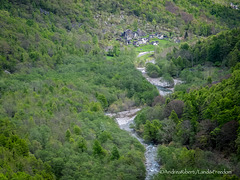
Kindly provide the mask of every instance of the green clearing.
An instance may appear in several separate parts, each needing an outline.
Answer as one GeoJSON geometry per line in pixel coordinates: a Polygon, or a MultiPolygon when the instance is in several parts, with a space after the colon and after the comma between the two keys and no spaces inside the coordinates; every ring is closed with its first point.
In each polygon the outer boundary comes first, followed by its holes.
{"type": "Polygon", "coordinates": [[[176,45],[176,43],[166,40],[157,40],[159,41],[159,45],[157,45],[165,48],[170,47],[176,45]]]}
{"type": "Polygon", "coordinates": [[[148,44],[149,45],[143,45],[135,48],[136,52],[140,53],[141,52],[154,51],[155,49],[155,47],[159,47],[166,48],[174,46],[176,46],[176,43],[166,40],[160,40],[156,38],[152,38],[150,42],[155,41],[159,41],[159,45],[157,46],[152,45],[148,44]]]}
{"type": "Polygon", "coordinates": [[[145,45],[137,47],[135,49],[137,53],[150,51],[154,51],[155,46],[153,45],[145,45]]]}
{"type": "Polygon", "coordinates": [[[111,56],[106,56],[107,61],[108,60],[111,60],[115,58],[111,56]]]}
{"type": "MultiPolygon", "coordinates": [[[[179,44],[165,40],[160,40],[156,38],[154,38],[150,41],[153,41],[158,40],[159,41],[159,45],[157,46],[151,45],[147,45],[136,47],[135,46],[135,50],[137,53],[138,54],[142,52],[146,52],[155,51],[150,53],[149,53],[137,58],[135,64],[137,66],[144,66],[144,64],[148,61],[152,60],[153,59],[159,59],[159,57],[158,56],[163,53],[164,54],[166,54],[165,51],[168,52],[170,48],[171,50],[173,46],[178,46],[179,44]]],[[[165,64],[168,62],[163,58],[161,58],[160,64],[165,64]]]]}

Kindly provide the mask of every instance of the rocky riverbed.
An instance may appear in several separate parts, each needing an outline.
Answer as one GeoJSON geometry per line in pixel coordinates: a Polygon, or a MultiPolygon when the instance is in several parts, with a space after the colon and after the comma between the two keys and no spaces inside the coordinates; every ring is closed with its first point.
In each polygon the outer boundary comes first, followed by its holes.
{"type": "MultiPolygon", "coordinates": [[[[147,75],[145,67],[137,67],[138,70],[142,72],[143,76],[152,84],[156,86],[159,91],[159,94],[163,96],[167,96],[165,95],[172,93],[174,89],[175,88],[169,88],[169,84],[160,77],[156,78],[152,78],[147,75]]],[[[174,87],[177,84],[181,84],[182,82],[181,80],[177,79],[173,79],[174,81],[174,87]]]]}
{"type": "MultiPolygon", "coordinates": [[[[141,110],[140,108],[136,108],[128,111],[124,111],[116,113],[106,113],[107,116],[114,117],[120,128],[128,132],[134,137],[144,146],[146,150],[145,155],[146,162],[145,163],[147,175],[146,173],[146,180],[150,180],[152,176],[158,173],[160,169],[160,165],[158,164],[157,153],[157,146],[152,144],[146,144],[142,138],[138,136],[136,132],[132,129],[131,130],[130,125],[134,123],[134,119],[136,116],[137,112],[141,110]]],[[[159,91],[159,95],[165,96],[173,92],[174,88],[168,88],[168,83],[163,81],[161,77],[157,78],[152,78],[147,75],[145,67],[137,67],[138,70],[141,71],[143,76],[152,84],[156,86],[159,91]]],[[[182,83],[182,81],[178,79],[174,79],[174,86],[179,83],[182,83]]],[[[139,53],[138,57],[140,57],[144,55],[153,52],[141,52],[143,53],[139,53]]],[[[155,63],[154,59],[149,63],[155,63]]]]}
{"type": "Polygon", "coordinates": [[[140,108],[136,108],[131,110],[117,113],[107,113],[105,114],[111,117],[114,117],[120,128],[127,131],[140,142],[144,146],[146,150],[145,155],[146,162],[145,163],[147,175],[146,173],[146,180],[150,180],[153,175],[158,173],[160,168],[160,165],[158,164],[157,153],[157,146],[150,144],[148,144],[144,143],[144,140],[138,136],[134,130],[130,128],[130,126],[133,122],[134,124],[134,118],[136,117],[136,113],[140,110],[142,110],[140,108]]]}

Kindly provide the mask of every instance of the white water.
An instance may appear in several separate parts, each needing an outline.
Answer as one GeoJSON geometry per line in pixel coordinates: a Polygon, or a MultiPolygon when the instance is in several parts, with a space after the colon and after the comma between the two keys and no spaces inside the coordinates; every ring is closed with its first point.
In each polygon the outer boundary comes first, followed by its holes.
{"type": "MultiPolygon", "coordinates": [[[[167,82],[163,81],[161,77],[156,78],[152,78],[148,76],[146,72],[145,67],[137,67],[137,71],[138,69],[148,81],[155,86],[156,86],[159,91],[159,94],[163,96],[167,96],[165,95],[172,93],[174,89],[175,88],[167,88],[168,84],[167,82]]],[[[177,79],[173,79],[174,81],[174,87],[177,84],[181,84],[182,82],[181,80],[177,79]]]]}
{"type": "Polygon", "coordinates": [[[158,173],[160,167],[157,161],[157,146],[151,144],[147,144],[143,142],[145,141],[137,135],[135,131],[130,128],[130,124],[134,123],[134,118],[136,117],[136,113],[140,110],[142,110],[140,108],[136,108],[128,111],[125,111],[117,113],[107,113],[106,115],[110,116],[111,117],[115,117],[115,119],[121,129],[128,131],[134,137],[144,146],[146,150],[145,155],[146,162],[145,163],[147,175],[146,173],[146,180],[150,180],[153,175],[158,173]]]}
{"type": "MultiPolygon", "coordinates": [[[[141,110],[140,108],[136,108],[128,111],[125,111],[117,113],[107,113],[105,114],[111,117],[114,117],[120,128],[127,131],[134,137],[144,146],[146,150],[145,155],[146,162],[145,163],[147,175],[146,173],[146,179],[144,180],[150,180],[152,176],[158,173],[160,169],[160,165],[158,164],[157,153],[157,147],[156,145],[148,144],[144,143],[144,140],[137,135],[135,131],[130,128],[130,124],[134,124],[134,118],[136,117],[136,113],[141,110]]],[[[141,68],[137,67],[138,70],[142,72],[143,76],[152,84],[156,86],[159,91],[159,95],[165,96],[173,92],[174,88],[166,88],[167,85],[165,81],[164,83],[161,78],[153,78],[149,77],[146,73],[145,67],[141,68]]],[[[154,52],[152,51],[150,52],[145,52],[139,53],[138,57],[140,57],[146,54],[154,52]]],[[[179,83],[182,83],[182,81],[177,79],[174,79],[174,86],[179,83]]],[[[149,63],[155,63],[154,59],[149,63]]]]}

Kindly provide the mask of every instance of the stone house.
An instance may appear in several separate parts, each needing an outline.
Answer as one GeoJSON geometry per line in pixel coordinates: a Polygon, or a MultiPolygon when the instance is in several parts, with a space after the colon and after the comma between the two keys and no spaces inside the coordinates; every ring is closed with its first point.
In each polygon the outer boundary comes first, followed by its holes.
{"type": "Polygon", "coordinates": [[[238,6],[239,5],[235,5],[232,3],[230,3],[230,7],[237,10],[239,9],[238,6]]]}
{"type": "Polygon", "coordinates": [[[153,41],[149,44],[156,46],[159,44],[159,41],[153,41]]]}
{"type": "Polygon", "coordinates": [[[139,42],[137,41],[133,41],[133,45],[135,46],[139,46],[139,42]]]}
{"type": "Polygon", "coordinates": [[[131,31],[133,30],[128,29],[127,30],[123,32],[121,36],[126,40],[130,40],[139,38],[140,37],[145,36],[145,33],[141,30],[139,29],[135,32],[131,31]]]}

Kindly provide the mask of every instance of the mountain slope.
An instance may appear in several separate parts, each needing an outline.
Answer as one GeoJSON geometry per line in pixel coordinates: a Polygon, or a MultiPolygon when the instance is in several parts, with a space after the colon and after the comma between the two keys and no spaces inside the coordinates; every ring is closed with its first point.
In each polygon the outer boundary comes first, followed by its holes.
{"type": "MultiPolygon", "coordinates": [[[[120,129],[114,120],[104,115],[105,110],[115,112],[129,109],[135,106],[151,106],[154,99],[158,94],[157,89],[146,80],[139,71],[135,70],[134,63],[137,54],[132,46],[127,46],[116,40],[127,28],[135,31],[139,28],[148,34],[163,31],[171,37],[181,37],[187,32],[190,38],[215,34],[221,31],[239,26],[240,12],[222,3],[213,3],[209,0],[199,1],[194,0],[166,1],[146,0],[142,1],[126,0],[121,1],[111,0],[63,0],[59,1],[53,0],[1,0],[0,5],[0,128],[0,147],[2,154],[0,158],[0,178],[5,179],[145,179],[144,152],[144,147],[134,138],[120,129]],[[112,53],[108,53],[109,48],[112,53]]],[[[154,105],[148,112],[156,114],[143,117],[148,126],[139,123],[140,132],[148,131],[145,137],[149,140],[159,141],[158,136],[150,137],[152,127],[156,133],[160,127],[157,120],[158,116],[162,116],[163,107],[154,105]]],[[[204,113],[204,118],[216,118],[221,123],[227,112],[231,112],[234,119],[238,108],[232,111],[226,108],[225,114],[221,117],[206,110],[198,112],[204,113]]],[[[176,100],[167,106],[168,107],[175,102],[180,106],[179,114],[183,108],[183,101],[197,95],[200,90],[189,94],[183,93],[176,94],[182,101],[176,100]]],[[[175,127],[172,121],[178,122],[178,118],[173,112],[171,122],[167,119],[163,124],[172,131],[175,127]]],[[[225,102],[220,101],[223,107],[228,107],[232,104],[231,99],[236,104],[232,97],[225,102]]],[[[204,46],[208,43],[208,39],[202,43],[197,44],[195,49],[204,50],[204,46]]],[[[199,114],[184,114],[191,117],[194,125],[199,114]]],[[[195,112],[195,104],[188,103],[189,113],[195,112]]],[[[231,39],[232,44],[238,54],[238,43],[231,39]]],[[[170,62],[172,75],[177,75],[172,62],[170,62]]],[[[215,44],[215,40],[208,48],[210,53],[215,44]]],[[[234,55],[231,67],[236,64],[236,54],[234,55]]],[[[217,102],[213,102],[208,109],[215,108],[217,102]]],[[[209,58],[215,63],[215,57],[210,54],[209,58]]],[[[221,34],[209,39],[218,39],[221,34]]],[[[190,64],[188,58],[184,64],[190,64]]],[[[170,136],[165,136],[167,143],[170,136]]],[[[230,92],[229,96],[233,96],[234,92],[230,92]]],[[[183,49],[190,46],[182,45],[183,49]]],[[[233,82],[237,84],[238,78],[233,82]]],[[[201,62],[206,60],[202,57],[201,62]]],[[[196,65],[198,60],[194,59],[196,65]]],[[[172,112],[168,110],[168,115],[172,112]]],[[[191,142],[188,138],[187,143],[191,142]]],[[[194,131],[194,135],[198,132],[194,131]]]]}
{"type": "Polygon", "coordinates": [[[3,0],[0,5],[1,17],[0,45],[1,49],[1,70],[7,70],[11,72],[20,71],[26,67],[47,66],[53,68],[57,64],[61,64],[63,55],[73,54],[77,55],[106,53],[102,50],[114,45],[119,46],[119,42],[114,41],[124,31],[129,28],[133,30],[140,28],[148,33],[166,31],[171,35],[178,36],[183,36],[186,30],[190,34],[194,34],[202,36],[207,36],[228,28],[239,27],[240,11],[218,4],[213,4],[210,0],[206,0],[202,2],[192,0],[192,1],[143,1],[139,2],[130,0],[118,2],[113,0],[109,1],[75,1],[71,0],[65,1],[17,1],[11,1],[3,0]]]}

